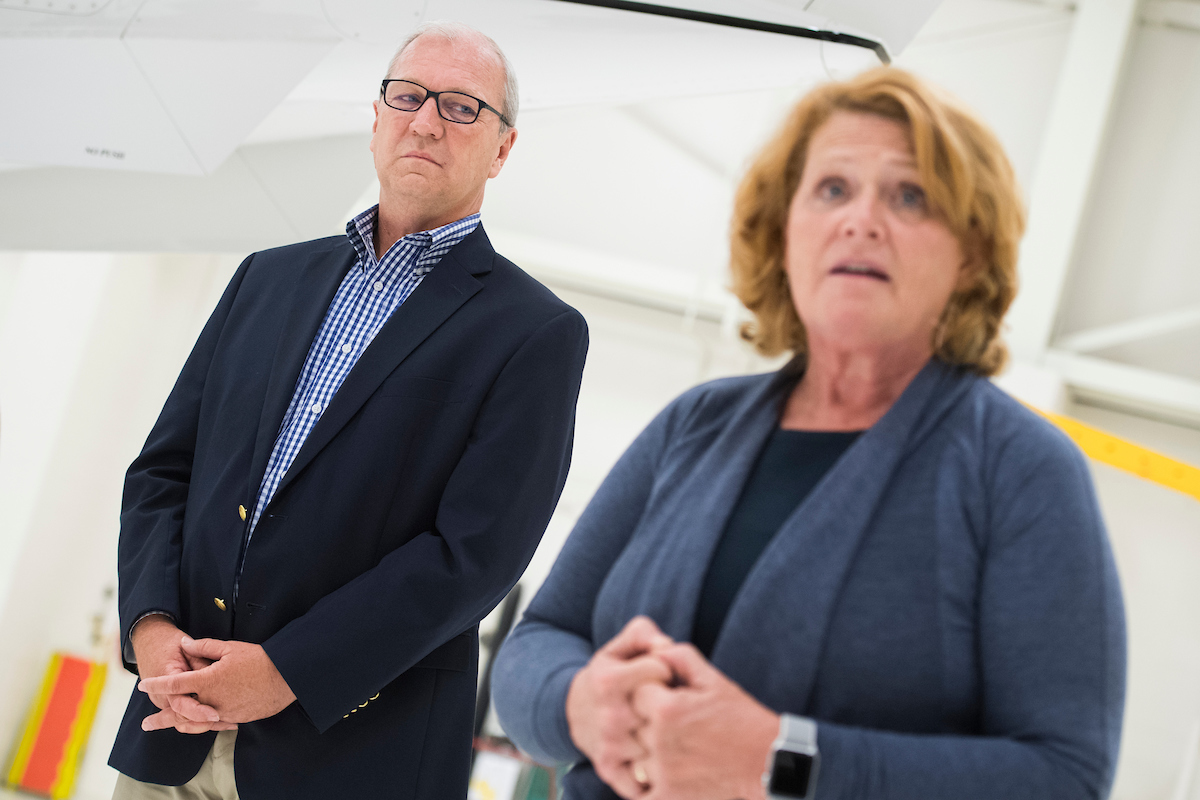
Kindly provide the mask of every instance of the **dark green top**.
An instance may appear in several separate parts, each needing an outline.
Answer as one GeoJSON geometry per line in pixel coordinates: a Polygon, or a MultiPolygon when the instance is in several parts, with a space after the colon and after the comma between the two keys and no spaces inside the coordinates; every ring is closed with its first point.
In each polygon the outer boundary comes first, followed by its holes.
{"type": "Polygon", "coordinates": [[[702,586],[691,641],[708,657],[735,596],[760,555],[783,524],[837,460],[862,432],[796,431],[777,428],[769,438],[753,469],[716,548],[702,586]]]}

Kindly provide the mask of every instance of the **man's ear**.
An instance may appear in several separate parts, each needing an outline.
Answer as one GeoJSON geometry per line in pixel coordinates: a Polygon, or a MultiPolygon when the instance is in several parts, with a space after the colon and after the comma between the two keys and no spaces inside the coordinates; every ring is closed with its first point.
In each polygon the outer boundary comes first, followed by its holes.
{"type": "Polygon", "coordinates": [[[379,101],[374,101],[372,105],[374,113],[374,118],[372,126],[372,138],[369,147],[372,152],[374,151],[374,135],[376,134],[379,120],[379,101]]]}
{"type": "Polygon", "coordinates": [[[499,174],[517,138],[517,129],[510,127],[506,133],[501,137],[497,154],[492,163],[489,173],[489,178],[494,178],[499,174]]]}

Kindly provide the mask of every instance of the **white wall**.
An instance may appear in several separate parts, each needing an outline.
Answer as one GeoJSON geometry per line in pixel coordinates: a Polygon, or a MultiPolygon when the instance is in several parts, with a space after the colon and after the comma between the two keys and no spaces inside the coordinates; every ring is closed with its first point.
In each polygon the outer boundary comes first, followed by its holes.
{"type": "Polygon", "coordinates": [[[109,612],[99,657],[109,657],[109,680],[81,779],[79,798],[108,798],[115,775],[103,765],[132,682],[115,657],[115,610],[104,603],[105,589],[116,585],[115,550],[123,473],[143,442],[192,343],[239,259],[219,256],[52,256],[32,254],[0,264],[0,293],[9,285],[8,311],[0,321],[0,364],[20,367],[0,372],[0,472],[9,488],[23,477],[35,453],[43,463],[40,478],[0,508],[0,551],[13,553],[14,567],[0,581],[0,687],[0,751],[8,752],[39,684],[50,653],[60,649],[88,655],[92,652],[92,616],[109,612]],[[53,298],[11,295],[23,285],[2,275],[32,266],[42,280],[86,279],[89,271],[107,270],[102,284],[96,287],[92,316],[73,325],[56,313],[53,298]]]}

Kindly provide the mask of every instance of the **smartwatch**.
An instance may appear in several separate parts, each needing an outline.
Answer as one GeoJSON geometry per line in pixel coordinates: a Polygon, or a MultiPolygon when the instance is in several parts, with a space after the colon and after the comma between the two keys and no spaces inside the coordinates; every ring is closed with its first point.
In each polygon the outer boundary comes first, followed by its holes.
{"type": "Polygon", "coordinates": [[[819,752],[817,744],[817,726],[814,720],[784,713],[781,717],[779,733],[771,748],[762,781],[769,800],[812,800],[815,795],[815,787],[819,763],[819,752]]]}

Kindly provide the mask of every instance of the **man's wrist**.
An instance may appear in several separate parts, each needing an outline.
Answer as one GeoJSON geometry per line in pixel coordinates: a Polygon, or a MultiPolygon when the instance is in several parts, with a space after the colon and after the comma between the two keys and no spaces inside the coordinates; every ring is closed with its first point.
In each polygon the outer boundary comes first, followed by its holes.
{"type": "Polygon", "coordinates": [[[146,612],[137,618],[131,626],[124,651],[122,655],[126,661],[135,665],[137,664],[135,640],[140,630],[143,636],[157,626],[164,625],[177,629],[177,625],[173,616],[164,611],[155,610],[146,612]]]}

